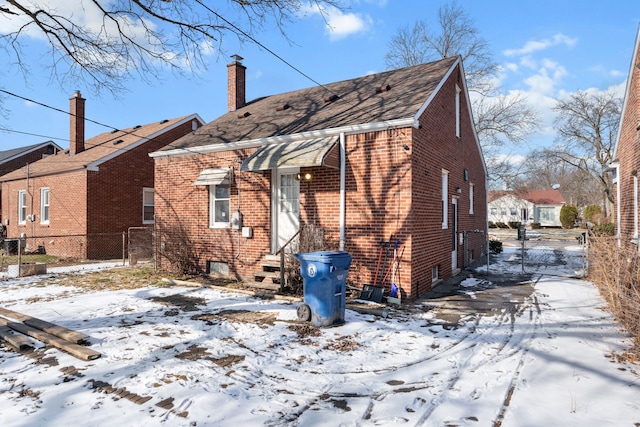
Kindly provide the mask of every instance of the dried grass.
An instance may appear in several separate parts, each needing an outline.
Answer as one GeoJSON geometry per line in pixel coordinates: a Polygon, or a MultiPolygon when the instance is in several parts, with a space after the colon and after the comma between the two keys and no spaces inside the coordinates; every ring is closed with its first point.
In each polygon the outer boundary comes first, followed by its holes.
{"type": "Polygon", "coordinates": [[[590,236],[589,245],[589,279],[594,282],[599,289],[600,293],[607,302],[611,311],[617,319],[633,337],[634,347],[629,355],[630,359],[637,359],[640,354],[640,253],[637,245],[620,241],[614,237],[608,236],[590,236]]]}

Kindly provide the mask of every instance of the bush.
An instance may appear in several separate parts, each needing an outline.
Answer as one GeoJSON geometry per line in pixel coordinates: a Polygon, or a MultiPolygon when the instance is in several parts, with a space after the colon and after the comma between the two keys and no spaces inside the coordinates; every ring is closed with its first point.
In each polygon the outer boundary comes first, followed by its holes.
{"type": "Polygon", "coordinates": [[[500,229],[508,228],[507,224],[506,224],[503,222],[496,222],[495,224],[497,228],[502,228],[500,229]]]}
{"type": "Polygon", "coordinates": [[[599,216],[602,214],[602,210],[600,206],[598,205],[590,205],[586,207],[585,207],[583,215],[585,220],[592,222],[596,222],[594,220],[594,216],[599,216]]]}
{"type": "Polygon", "coordinates": [[[578,216],[578,210],[575,206],[563,205],[560,212],[560,221],[563,228],[568,229],[574,226],[578,216]]]}
{"type": "Polygon", "coordinates": [[[512,229],[519,229],[522,223],[519,221],[511,221],[509,222],[508,223],[508,227],[512,229]]]}
{"type": "Polygon", "coordinates": [[[599,236],[614,236],[615,234],[615,224],[611,223],[605,223],[601,224],[598,224],[593,227],[592,232],[594,235],[599,236]]]}
{"type": "Polygon", "coordinates": [[[493,253],[498,254],[502,252],[503,250],[503,246],[501,241],[491,239],[493,240],[489,240],[489,250],[493,253]]]}
{"type": "Polygon", "coordinates": [[[539,222],[533,222],[531,223],[531,227],[532,231],[534,229],[540,229],[541,227],[541,223],[539,222]]]}
{"type": "Polygon", "coordinates": [[[496,224],[492,221],[489,221],[488,224],[488,228],[496,228],[496,224]]]}

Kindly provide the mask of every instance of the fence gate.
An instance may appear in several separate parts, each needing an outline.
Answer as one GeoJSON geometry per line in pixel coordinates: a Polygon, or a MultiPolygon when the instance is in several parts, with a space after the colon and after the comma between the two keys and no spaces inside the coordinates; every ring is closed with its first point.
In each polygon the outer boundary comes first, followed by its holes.
{"type": "Polygon", "coordinates": [[[568,277],[584,277],[587,272],[587,245],[586,233],[578,235],[560,230],[556,231],[519,230],[516,241],[509,242],[510,252],[520,261],[522,273],[538,273],[568,277]]]}
{"type": "Polygon", "coordinates": [[[127,249],[129,265],[136,265],[140,260],[149,261],[153,260],[154,254],[154,231],[153,227],[129,227],[127,235],[127,249]]]}

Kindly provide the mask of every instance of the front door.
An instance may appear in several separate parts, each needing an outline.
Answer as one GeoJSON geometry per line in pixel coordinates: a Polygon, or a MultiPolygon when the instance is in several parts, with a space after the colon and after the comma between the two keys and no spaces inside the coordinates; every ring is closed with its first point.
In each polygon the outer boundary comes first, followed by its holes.
{"type": "Polygon", "coordinates": [[[452,216],[452,221],[451,225],[452,235],[452,270],[454,274],[458,267],[457,264],[458,249],[457,251],[458,243],[458,212],[457,205],[458,199],[454,197],[452,200],[452,210],[451,208],[452,216]]]}
{"type": "MultiPolygon", "coordinates": [[[[274,219],[272,238],[272,248],[274,254],[284,245],[298,232],[299,226],[300,195],[299,182],[297,175],[300,169],[276,169],[274,173],[276,178],[273,182],[272,195],[272,210],[275,214],[271,217],[274,219]]],[[[291,248],[295,251],[298,248],[291,248]]]]}

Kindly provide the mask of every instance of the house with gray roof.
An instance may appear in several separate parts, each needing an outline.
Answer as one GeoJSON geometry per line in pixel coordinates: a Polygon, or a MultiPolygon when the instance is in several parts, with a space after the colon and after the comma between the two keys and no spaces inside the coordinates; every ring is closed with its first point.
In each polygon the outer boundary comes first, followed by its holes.
{"type": "Polygon", "coordinates": [[[486,168],[474,127],[461,57],[456,57],[246,101],[246,67],[237,56],[228,66],[228,112],[154,153],[156,184],[156,231],[161,265],[201,273],[219,273],[248,283],[274,281],[277,287],[280,275],[268,269],[281,252],[298,252],[304,236],[301,231],[314,229],[322,236],[323,249],[347,251],[353,257],[348,282],[354,287],[381,286],[388,293],[394,284],[400,298],[414,299],[482,257],[487,251],[486,168]]]}

